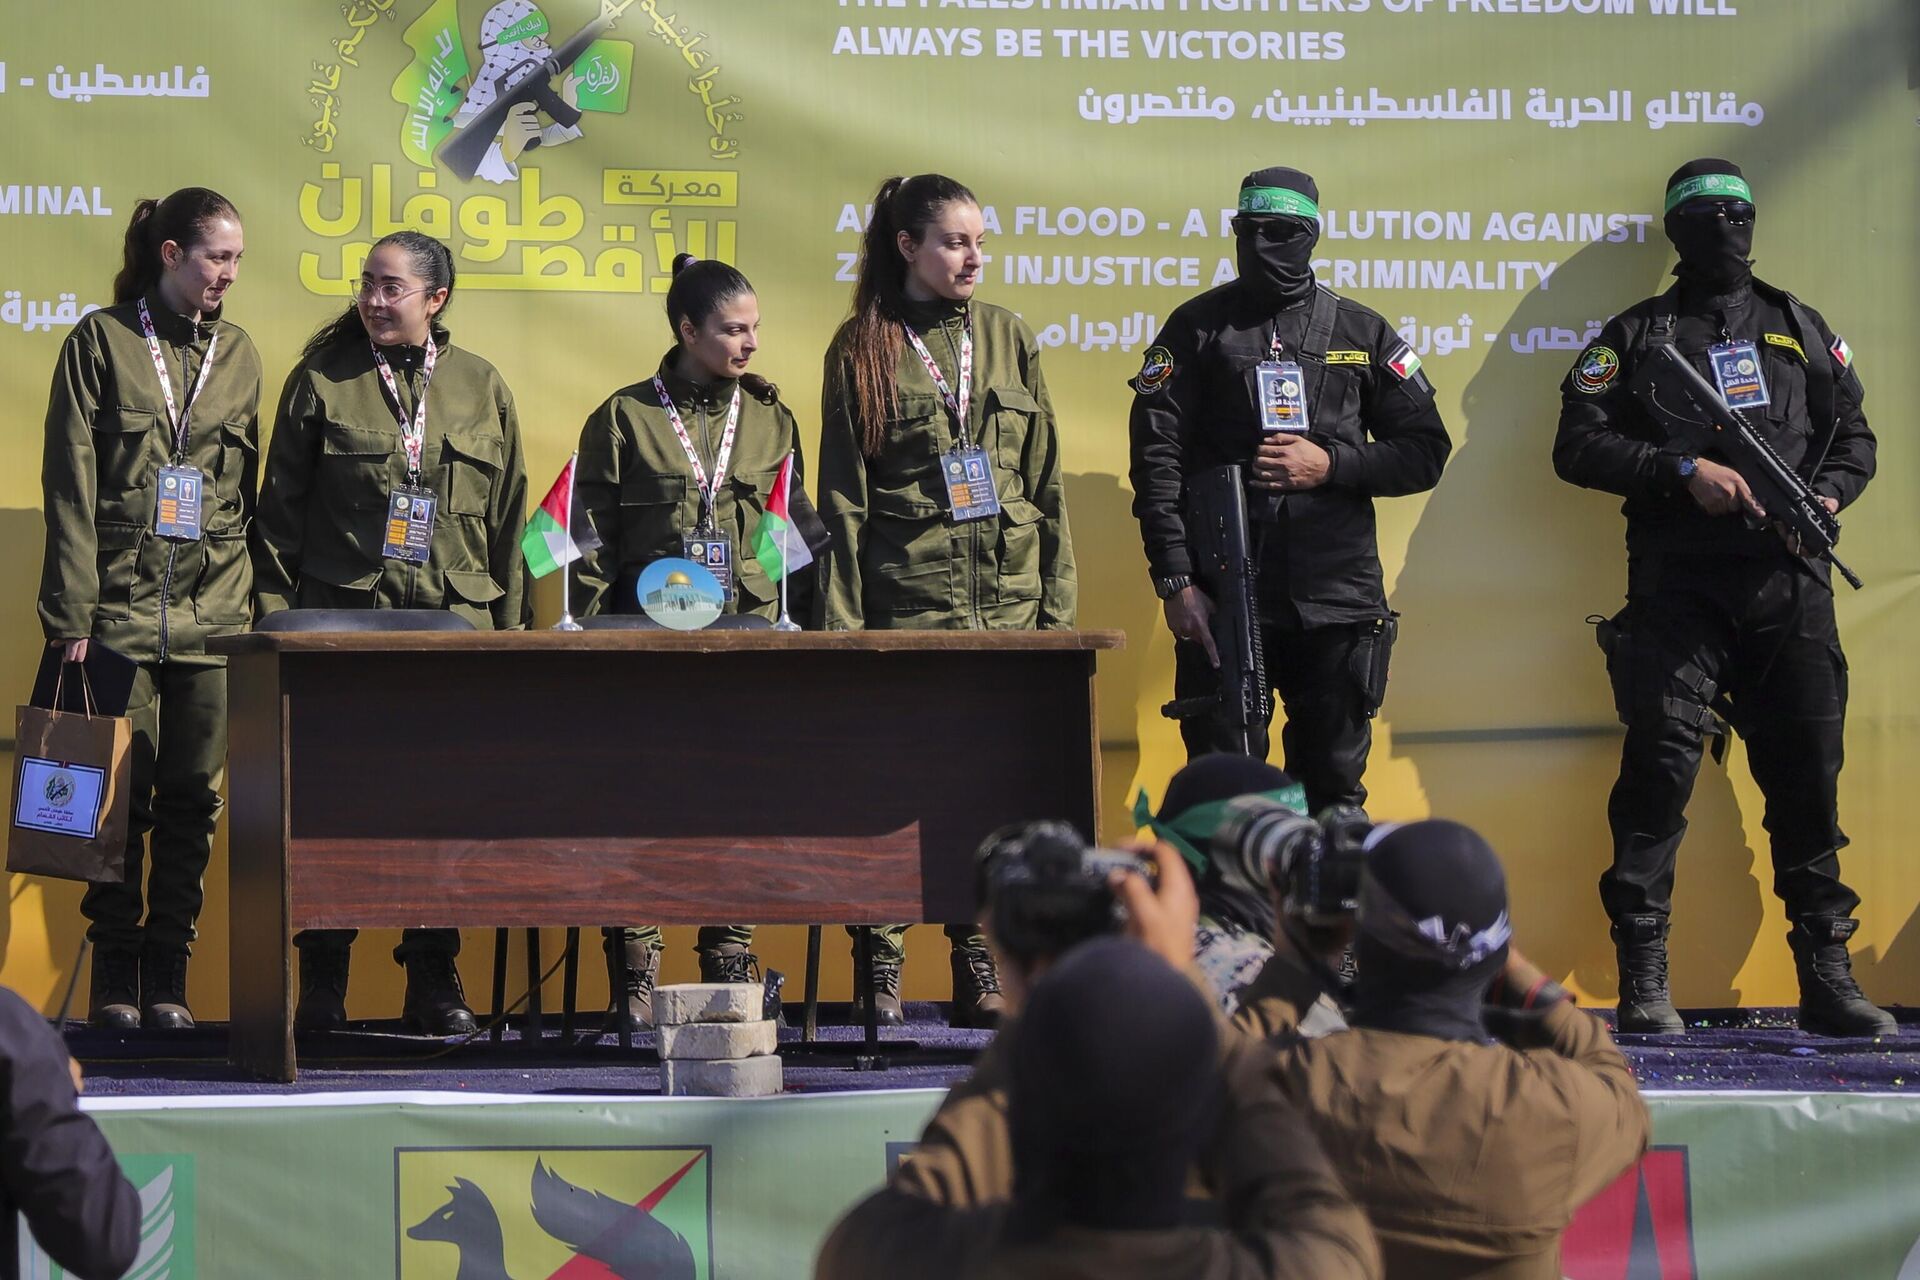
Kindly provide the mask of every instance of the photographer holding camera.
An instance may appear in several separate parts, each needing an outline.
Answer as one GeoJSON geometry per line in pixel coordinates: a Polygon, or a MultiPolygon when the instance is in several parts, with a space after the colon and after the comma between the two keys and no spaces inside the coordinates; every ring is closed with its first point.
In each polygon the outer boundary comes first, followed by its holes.
{"type": "Polygon", "coordinates": [[[1361,810],[1336,805],[1315,819],[1304,816],[1303,789],[1278,768],[1244,756],[1216,753],[1195,759],[1171,778],[1157,815],[1146,812],[1144,791],[1135,809],[1136,821],[1176,848],[1193,868],[1201,906],[1194,961],[1237,1026],[1259,1039],[1299,1028],[1315,1036],[1346,1026],[1339,1007],[1362,844],[1370,825],[1361,810]]]}
{"type": "Polygon", "coordinates": [[[1558,1280],[1560,1239],[1575,1210],[1638,1160],[1648,1141],[1649,1119],[1630,1070],[1601,1021],[1575,1007],[1565,990],[1512,949],[1506,882],[1498,857],[1480,836],[1456,822],[1425,821],[1378,829],[1368,843],[1358,890],[1355,993],[1348,1031],[1278,1042],[1277,1078],[1309,1120],[1379,1236],[1387,1277],[1558,1280]]]}
{"type": "Polygon", "coordinates": [[[817,1276],[1149,1276],[1342,1278],[1378,1275],[1377,1252],[1360,1214],[1340,1186],[1303,1117],[1279,1094],[1267,1053],[1217,1019],[1191,966],[1198,899],[1179,854],[1163,842],[1124,852],[1092,849],[1065,823],[1037,823],[996,832],[982,846],[979,864],[985,929],[1001,961],[1008,1016],[972,1076],[952,1091],[888,1186],[851,1211],[829,1236],[816,1265],[817,1276]],[[1225,1227],[1188,1228],[1184,1193],[1196,1174],[1225,1210],[1225,1227]]]}

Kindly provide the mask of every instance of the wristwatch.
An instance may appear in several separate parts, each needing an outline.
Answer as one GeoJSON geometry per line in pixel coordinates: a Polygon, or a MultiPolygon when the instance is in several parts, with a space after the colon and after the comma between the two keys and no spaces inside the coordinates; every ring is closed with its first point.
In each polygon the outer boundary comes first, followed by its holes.
{"type": "Polygon", "coordinates": [[[1697,473],[1697,459],[1690,455],[1682,455],[1677,459],[1676,468],[1677,474],[1682,482],[1690,480],[1697,473]]]}
{"type": "Polygon", "coordinates": [[[1153,580],[1154,590],[1160,600],[1165,601],[1178,594],[1193,584],[1192,574],[1176,574],[1163,577],[1156,576],[1153,580]]]}

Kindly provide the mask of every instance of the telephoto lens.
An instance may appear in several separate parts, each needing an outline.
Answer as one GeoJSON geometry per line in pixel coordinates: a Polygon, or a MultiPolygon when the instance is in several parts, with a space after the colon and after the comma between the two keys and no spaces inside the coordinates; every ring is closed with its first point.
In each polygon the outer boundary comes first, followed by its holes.
{"type": "Polygon", "coordinates": [[[1264,897],[1286,882],[1291,864],[1306,851],[1323,842],[1323,834],[1318,822],[1269,798],[1255,795],[1241,797],[1229,802],[1211,841],[1210,854],[1226,885],[1264,897]]]}

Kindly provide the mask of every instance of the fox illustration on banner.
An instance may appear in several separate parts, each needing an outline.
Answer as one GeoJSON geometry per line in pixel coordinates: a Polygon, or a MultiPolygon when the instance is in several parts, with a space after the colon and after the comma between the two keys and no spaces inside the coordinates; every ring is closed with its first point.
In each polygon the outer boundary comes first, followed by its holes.
{"type": "Polygon", "coordinates": [[[523,1280],[707,1280],[712,1276],[710,1176],[708,1148],[638,1148],[480,1149],[403,1149],[396,1153],[396,1274],[399,1280],[433,1280],[481,1275],[523,1280]]]}

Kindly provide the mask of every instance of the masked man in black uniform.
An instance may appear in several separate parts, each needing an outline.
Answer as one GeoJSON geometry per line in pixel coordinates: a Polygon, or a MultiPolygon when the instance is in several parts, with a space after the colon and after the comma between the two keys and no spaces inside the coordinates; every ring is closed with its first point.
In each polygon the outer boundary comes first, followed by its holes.
{"type": "MultiPolygon", "coordinates": [[[[1317,185],[1301,171],[1279,166],[1251,174],[1242,182],[1235,221],[1239,277],[1176,308],[1132,382],[1131,479],[1152,579],[1176,643],[1175,698],[1205,696],[1217,683],[1212,601],[1195,578],[1185,512],[1188,477],[1234,463],[1247,469],[1258,606],[1268,676],[1285,707],[1284,768],[1305,787],[1308,808],[1365,803],[1363,777],[1394,631],[1377,552],[1373,498],[1422,492],[1436,484],[1451,446],[1418,357],[1378,313],[1317,286],[1309,261],[1320,230],[1317,185]]],[[[1222,722],[1196,717],[1181,725],[1189,757],[1239,746],[1222,722]]],[[[1267,755],[1265,725],[1251,743],[1252,755],[1267,755]]]]}
{"type": "Polygon", "coordinates": [[[1723,713],[1746,743],[1750,770],[1764,797],[1776,892],[1785,903],[1800,989],[1799,1025],[1829,1035],[1874,1035],[1894,1032],[1894,1019],[1865,1000],[1852,976],[1847,949],[1859,897],[1841,880],[1837,851],[1848,843],[1836,820],[1848,675],[1836,629],[1832,588],[1825,563],[1797,555],[1726,460],[1670,442],[1629,390],[1635,368],[1668,343],[1699,369],[1834,512],[1857,498],[1875,471],[1875,441],[1862,411],[1863,390],[1848,347],[1815,311],[1750,273],[1755,203],[1738,166],[1717,158],[1682,165],[1667,183],[1665,230],[1680,255],[1675,286],[1613,318],[1566,378],[1553,459],[1563,480],[1625,496],[1628,559],[1628,607],[1602,632],[1617,708],[1627,729],[1619,778],[1608,801],[1615,859],[1599,883],[1620,963],[1620,1029],[1630,1032],[1682,1032],[1667,986],[1666,944],[1676,857],[1705,736],[1723,713]]]}

